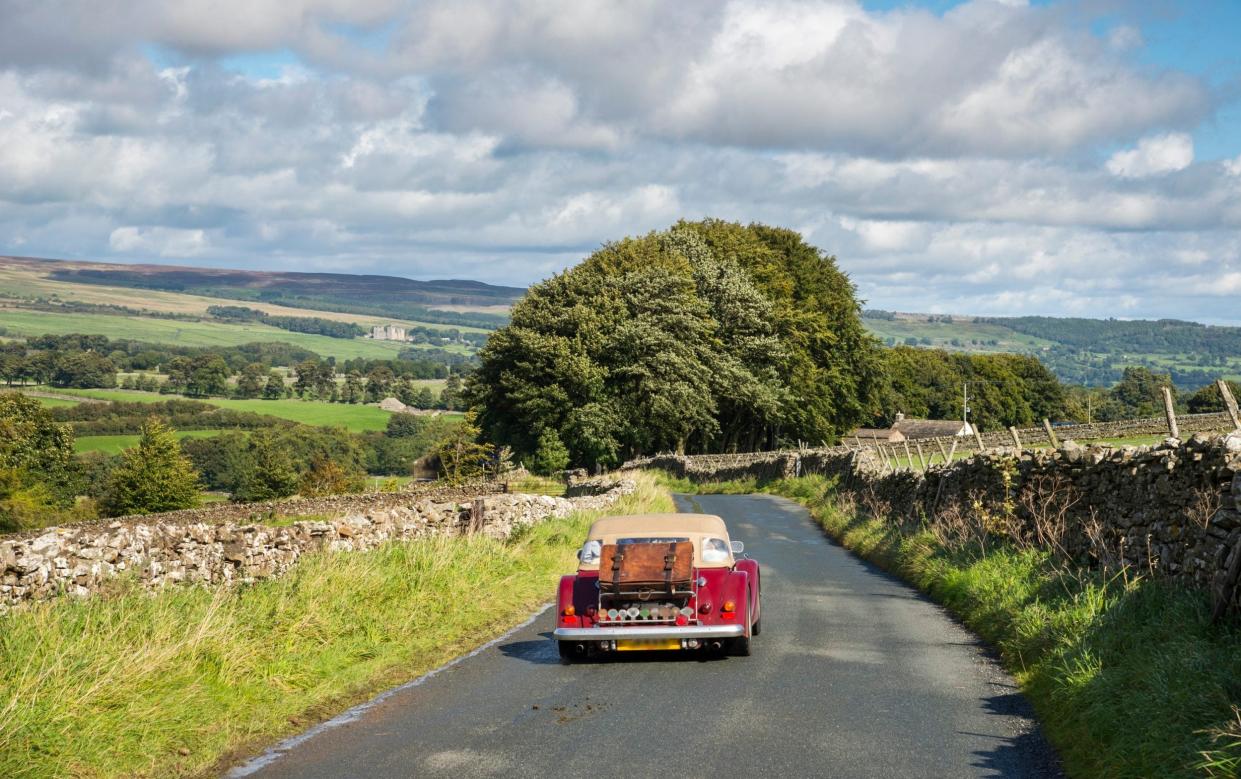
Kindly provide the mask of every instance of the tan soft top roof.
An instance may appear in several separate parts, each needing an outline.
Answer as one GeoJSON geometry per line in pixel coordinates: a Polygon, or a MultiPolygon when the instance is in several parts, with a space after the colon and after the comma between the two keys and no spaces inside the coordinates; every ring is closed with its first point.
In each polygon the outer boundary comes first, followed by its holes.
{"type": "Polygon", "coordinates": [[[661,513],[603,517],[594,522],[589,531],[588,538],[597,538],[628,533],[646,533],[669,534],[674,532],[717,535],[727,539],[727,531],[724,521],[718,516],[706,514],[678,513],[661,513]]]}

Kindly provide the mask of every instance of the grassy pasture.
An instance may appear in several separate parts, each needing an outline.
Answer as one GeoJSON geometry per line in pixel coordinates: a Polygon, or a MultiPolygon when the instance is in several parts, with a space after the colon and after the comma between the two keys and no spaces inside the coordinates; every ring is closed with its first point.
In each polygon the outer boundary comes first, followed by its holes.
{"type": "MultiPolygon", "coordinates": [[[[62,398],[35,397],[34,399],[46,408],[52,408],[73,406],[77,405],[81,402],[62,398]]],[[[21,391],[21,387],[14,387],[14,391],[21,391]]]]}
{"type": "Polygon", "coordinates": [[[999,325],[976,323],[970,321],[930,322],[914,319],[900,319],[892,320],[865,318],[861,321],[868,330],[881,339],[893,338],[898,345],[903,344],[906,338],[929,339],[932,347],[963,352],[986,353],[1012,352],[1025,353],[1036,353],[1043,348],[1052,346],[1054,342],[1020,333],[999,325]],[[986,341],[997,340],[997,345],[971,344],[970,340],[986,341]],[[950,343],[955,338],[962,344],[956,347],[950,343]]]}
{"type": "MultiPolygon", "coordinates": [[[[0,307],[0,324],[10,332],[28,336],[47,334],[63,335],[73,333],[85,333],[150,342],[195,347],[219,347],[236,346],[252,342],[283,342],[310,350],[324,357],[333,356],[340,360],[357,358],[392,359],[406,346],[429,348],[430,346],[364,339],[342,339],[303,333],[297,333],[257,323],[193,322],[145,317],[84,313],[50,312],[0,307]]],[[[463,345],[455,344],[442,349],[467,355],[471,350],[463,345]]]]}
{"type": "MultiPolygon", "coordinates": [[[[293,399],[266,400],[258,399],[229,399],[212,397],[202,401],[218,407],[260,413],[315,426],[341,426],[353,432],[361,432],[385,429],[390,413],[371,405],[330,403],[321,401],[293,399]]],[[[177,395],[170,395],[132,390],[66,389],[58,392],[103,400],[133,402],[158,402],[182,397],[177,395]]]]}
{"type": "MultiPolygon", "coordinates": [[[[141,438],[140,434],[116,434],[110,435],[81,436],[75,438],[75,451],[79,453],[92,452],[99,452],[110,455],[119,454],[122,450],[136,446],[141,438]]],[[[195,430],[175,431],[178,439],[186,437],[195,438],[203,438],[212,437],[228,431],[227,430],[195,430]]]]}

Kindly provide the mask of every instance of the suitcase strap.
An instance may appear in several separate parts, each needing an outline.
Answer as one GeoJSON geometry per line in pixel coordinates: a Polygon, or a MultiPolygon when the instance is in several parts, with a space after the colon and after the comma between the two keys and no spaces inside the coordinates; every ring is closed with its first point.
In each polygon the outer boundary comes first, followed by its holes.
{"type": "Polygon", "coordinates": [[[677,558],[675,541],[669,544],[669,550],[665,557],[665,588],[667,592],[672,592],[672,578],[674,565],[677,558]]]}
{"type": "Polygon", "coordinates": [[[624,555],[623,547],[618,545],[613,556],[612,567],[612,574],[613,586],[616,590],[620,590],[621,580],[621,572],[624,555]]]}

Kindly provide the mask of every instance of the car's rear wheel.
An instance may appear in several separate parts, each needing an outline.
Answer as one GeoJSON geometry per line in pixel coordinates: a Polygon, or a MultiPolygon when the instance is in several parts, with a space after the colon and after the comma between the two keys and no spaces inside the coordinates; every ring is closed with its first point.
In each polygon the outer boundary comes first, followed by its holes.
{"type": "Polygon", "coordinates": [[[761,617],[753,623],[751,633],[752,636],[758,636],[761,631],[761,617]]]}
{"type": "Polygon", "coordinates": [[[726,650],[728,654],[734,656],[747,657],[751,655],[750,637],[741,636],[736,638],[729,639],[726,650]]]}

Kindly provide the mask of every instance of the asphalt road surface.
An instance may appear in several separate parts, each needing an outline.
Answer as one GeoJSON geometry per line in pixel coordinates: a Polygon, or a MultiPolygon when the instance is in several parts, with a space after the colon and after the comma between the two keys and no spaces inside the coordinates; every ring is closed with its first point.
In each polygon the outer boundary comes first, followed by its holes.
{"type": "Polygon", "coordinates": [[[769,496],[704,496],[678,499],[681,508],[723,515],[732,533],[762,565],[763,633],[753,640],[753,656],[705,660],[688,653],[634,653],[616,661],[562,666],[549,636],[555,622],[551,611],[481,652],[342,719],[349,720],[279,746],[255,762],[234,769],[233,776],[324,778],[477,776],[672,777],[1059,777],[1057,762],[1032,719],[1028,704],[978,640],[923,596],[828,541],[797,504],[769,496]]]}

